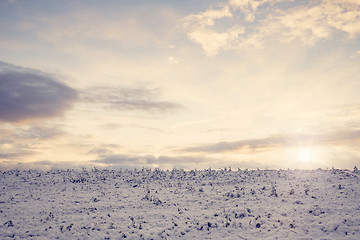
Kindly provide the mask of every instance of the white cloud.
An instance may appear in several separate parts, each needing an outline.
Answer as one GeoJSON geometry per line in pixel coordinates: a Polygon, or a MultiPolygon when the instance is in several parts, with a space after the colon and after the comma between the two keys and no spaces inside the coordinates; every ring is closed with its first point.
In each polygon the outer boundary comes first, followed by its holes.
{"type": "Polygon", "coordinates": [[[208,28],[200,28],[188,34],[189,39],[201,45],[208,56],[217,54],[220,49],[224,49],[226,50],[234,48],[237,43],[240,34],[244,33],[244,27],[236,25],[224,32],[219,33],[212,29],[208,28]]]}
{"type": "Polygon", "coordinates": [[[323,1],[319,4],[314,6],[309,6],[307,5],[292,9],[286,9],[278,12],[281,14],[272,19],[276,22],[272,24],[278,24],[281,29],[286,40],[300,39],[305,43],[311,45],[322,39],[328,38],[336,31],[341,31],[347,33],[350,39],[356,37],[360,32],[360,26],[358,23],[360,20],[360,6],[358,3],[346,1],[334,1],[331,0],[327,1],[323,1]]]}
{"type": "Polygon", "coordinates": [[[233,16],[228,6],[226,6],[218,10],[210,9],[204,12],[197,14],[190,15],[185,18],[185,24],[191,26],[189,27],[195,28],[207,26],[213,26],[215,23],[215,19],[220,19],[226,17],[231,17],[233,16]]]}
{"type": "Polygon", "coordinates": [[[315,6],[311,8],[306,7],[292,10],[285,10],[281,11],[280,15],[273,19],[275,22],[272,24],[278,25],[281,30],[283,34],[282,40],[289,41],[293,40],[298,39],[302,40],[305,44],[313,45],[318,40],[326,38],[330,35],[331,31],[331,27],[326,23],[326,19],[323,15],[325,10],[320,6],[315,6]]]}
{"type": "Polygon", "coordinates": [[[252,0],[230,0],[229,3],[230,6],[235,9],[239,9],[247,16],[245,17],[246,21],[251,22],[255,20],[255,13],[258,7],[262,5],[267,2],[269,1],[267,0],[260,1],[252,0]]]}
{"type": "Polygon", "coordinates": [[[265,42],[267,38],[275,36],[280,41],[286,42],[299,40],[306,45],[315,45],[319,40],[328,39],[336,32],[342,32],[347,34],[349,38],[356,38],[360,33],[360,2],[353,0],[348,1],[330,0],[326,0],[314,2],[310,1],[305,3],[294,2],[290,0],[288,6],[276,4],[287,0],[276,0],[272,1],[268,0],[259,1],[255,0],[230,0],[222,6],[218,10],[210,9],[202,13],[190,15],[184,19],[188,38],[194,42],[200,44],[207,55],[213,55],[217,54],[219,50],[237,50],[253,46],[258,46],[265,42]],[[233,25],[226,24],[226,29],[216,25],[215,21],[224,18],[229,18],[233,25]],[[242,13],[244,16],[244,25],[240,25],[242,13]]]}
{"type": "Polygon", "coordinates": [[[239,33],[243,33],[243,28],[239,26],[235,26],[225,31],[220,33],[214,30],[213,28],[216,19],[226,18],[232,18],[232,14],[229,7],[225,6],[219,10],[210,9],[204,12],[198,14],[190,15],[184,19],[185,24],[185,28],[189,29],[188,36],[189,39],[201,45],[204,50],[208,56],[217,54],[218,50],[222,48],[227,48],[227,46],[231,44],[231,42],[237,39],[239,33]]]}
{"type": "Polygon", "coordinates": [[[323,3],[323,8],[328,20],[328,24],[336,29],[343,31],[349,34],[350,38],[356,37],[360,32],[360,1],[338,1],[330,0],[323,3]]]}

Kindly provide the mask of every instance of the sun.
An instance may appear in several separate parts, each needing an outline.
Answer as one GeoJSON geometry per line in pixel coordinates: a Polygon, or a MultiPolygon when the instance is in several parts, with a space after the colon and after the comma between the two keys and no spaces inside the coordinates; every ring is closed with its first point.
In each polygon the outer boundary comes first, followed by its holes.
{"type": "Polygon", "coordinates": [[[304,163],[307,163],[311,161],[312,159],[312,152],[308,149],[302,149],[299,151],[299,155],[298,156],[300,161],[304,163]]]}

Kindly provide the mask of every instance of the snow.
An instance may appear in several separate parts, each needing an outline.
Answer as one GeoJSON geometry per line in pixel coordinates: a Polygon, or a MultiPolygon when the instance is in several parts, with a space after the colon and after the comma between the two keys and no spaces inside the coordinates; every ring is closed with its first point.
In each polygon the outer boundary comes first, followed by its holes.
{"type": "Polygon", "coordinates": [[[324,170],[219,170],[186,171],[180,170],[165,171],[156,169],[114,171],[93,169],[89,171],[85,170],[53,170],[45,172],[33,170],[25,171],[14,170],[0,173],[0,239],[143,239],[322,239],[360,239],[360,189],[358,173],[338,169],[324,170]]]}

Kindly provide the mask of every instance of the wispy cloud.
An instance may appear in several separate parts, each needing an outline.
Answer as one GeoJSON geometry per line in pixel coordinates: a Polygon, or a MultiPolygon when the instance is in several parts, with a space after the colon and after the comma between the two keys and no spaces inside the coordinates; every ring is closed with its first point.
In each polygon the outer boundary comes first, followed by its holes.
{"type": "Polygon", "coordinates": [[[33,156],[41,153],[41,151],[37,151],[40,149],[45,150],[40,146],[45,142],[47,143],[51,140],[57,139],[62,136],[67,134],[57,127],[47,127],[33,126],[31,127],[13,127],[8,129],[4,129],[0,130],[0,159],[10,160],[23,159],[29,156],[33,156]]]}
{"type": "Polygon", "coordinates": [[[252,169],[257,168],[263,168],[261,169],[269,168],[269,165],[255,161],[231,161],[222,159],[218,159],[200,156],[161,156],[157,157],[150,155],[113,154],[104,155],[99,157],[99,159],[80,163],[72,161],[60,161],[62,162],[44,160],[40,161],[30,161],[26,162],[13,159],[9,161],[0,161],[0,169],[6,170],[15,169],[38,169],[42,170],[59,169],[73,169],[85,167],[93,167],[109,169],[126,169],[143,168],[141,167],[156,169],[154,168],[169,169],[175,169],[173,168],[189,170],[197,168],[198,169],[212,168],[217,169],[226,167],[241,168],[248,168],[252,169]]]}
{"type": "Polygon", "coordinates": [[[20,150],[22,151],[7,153],[0,153],[0,159],[12,160],[13,159],[21,159],[25,157],[26,156],[36,155],[38,153],[34,151],[24,150],[20,150]]]}
{"type": "MultiPolygon", "coordinates": [[[[248,150],[257,151],[261,151],[281,145],[291,145],[294,140],[288,137],[280,136],[271,136],[266,138],[252,139],[247,139],[239,141],[233,141],[229,142],[225,141],[216,143],[200,145],[198,146],[185,148],[178,151],[182,152],[205,152],[210,153],[231,152],[248,150]]],[[[301,138],[308,138],[308,136],[301,136],[301,138]]]]}
{"type": "Polygon", "coordinates": [[[106,167],[111,168],[115,167],[120,168],[125,168],[146,167],[154,168],[158,167],[167,169],[178,168],[195,168],[201,166],[206,166],[206,163],[211,162],[218,162],[213,159],[201,156],[160,156],[146,155],[124,154],[101,154],[97,160],[90,161],[92,163],[101,164],[106,167]]]}
{"type": "Polygon", "coordinates": [[[95,147],[91,149],[88,153],[89,154],[102,155],[113,154],[116,149],[117,151],[120,147],[119,145],[115,144],[102,144],[100,145],[95,147]]]}
{"type": "Polygon", "coordinates": [[[334,32],[342,32],[347,33],[349,38],[354,38],[360,34],[360,27],[358,23],[360,18],[360,3],[357,1],[313,1],[297,2],[284,0],[274,1],[262,0],[264,1],[248,0],[231,0],[226,3],[219,5],[217,9],[209,9],[203,12],[190,15],[184,18],[186,33],[189,39],[201,45],[207,55],[211,56],[217,54],[219,50],[237,50],[252,47],[262,46],[267,38],[276,36],[277,39],[284,42],[287,41],[299,40],[306,45],[313,45],[320,40],[330,38],[334,32]],[[225,18],[230,18],[233,25],[217,26],[216,21],[225,18]],[[281,2],[288,2],[288,4],[277,4],[281,2]]]}
{"type": "Polygon", "coordinates": [[[264,138],[248,139],[238,141],[211,143],[213,144],[205,144],[197,146],[180,149],[179,152],[215,153],[230,152],[240,152],[245,151],[248,153],[254,153],[276,149],[284,149],[293,147],[308,146],[335,145],[339,146],[340,145],[349,146],[358,144],[360,141],[360,130],[354,129],[352,130],[342,130],[334,132],[330,132],[325,134],[282,134],[269,136],[264,138]]]}
{"type": "Polygon", "coordinates": [[[60,116],[67,110],[71,108],[73,104],[77,99],[77,91],[61,82],[52,75],[30,69],[20,67],[2,62],[0,62],[0,122],[21,122],[34,119],[49,118],[60,116]]]}
{"type": "Polygon", "coordinates": [[[76,169],[76,168],[80,169],[80,167],[90,167],[92,166],[88,166],[84,165],[80,166],[78,163],[71,161],[64,161],[58,162],[45,160],[41,161],[37,161],[27,162],[13,160],[11,161],[6,161],[0,162],[0,169],[4,170],[8,170],[17,169],[21,170],[36,169],[41,170],[62,169],[76,169]]]}
{"type": "Polygon", "coordinates": [[[104,104],[111,109],[123,111],[144,111],[154,113],[165,113],[180,110],[185,108],[180,104],[168,101],[162,101],[158,99],[161,94],[159,89],[152,89],[144,87],[118,87],[97,87],[89,89],[83,91],[83,99],[88,102],[104,104]]]}
{"type": "Polygon", "coordinates": [[[132,169],[142,167],[156,168],[169,169],[177,168],[184,169],[204,169],[210,166],[215,169],[220,168],[228,167],[230,166],[236,168],[236,167],[243,168],[267,168],[270,166],[261,162],[235,159],[214,158],[212,157],[201,155],[185,155],[169,156],[163,155],[158,157],[151,155],[120,154],[104,154],[99,156],[98,160],[88,161],[89,165],[94,164],[101,167],[108,168],[117,168],[132,169]]]}
{"type": "Polygon", "coordinates": [[[56,138],[65,134],[65,132],[56,127],[50,127],[52,128],[45,127],[33,126],[28,129],[24,130],[25,129],[19,129],[15,135],[17,137],[23,139],[42,140],[48,140],[56,138]]]}

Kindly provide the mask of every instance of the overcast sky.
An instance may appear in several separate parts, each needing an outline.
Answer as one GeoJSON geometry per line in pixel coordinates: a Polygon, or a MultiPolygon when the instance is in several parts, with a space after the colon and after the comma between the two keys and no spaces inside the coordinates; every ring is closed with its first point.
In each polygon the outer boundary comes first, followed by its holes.
{"type": "Polygon", "coordinates": [[[169,1],[91,0],[87,1],[65,0],[59,1],[37,0],[1,0],[0,5],[0,170],[37,168],[41,169],[62,168],[74,168],[82,166],[114,169],[125,168],[174,168],[195,169],[232,167],[269,169],[290,168],[352,168],[360,162],[360,2],[356,0],[293,1],[289,0],[169,1]]]}

